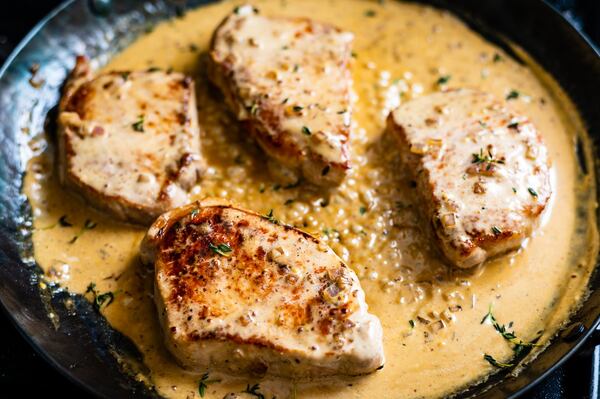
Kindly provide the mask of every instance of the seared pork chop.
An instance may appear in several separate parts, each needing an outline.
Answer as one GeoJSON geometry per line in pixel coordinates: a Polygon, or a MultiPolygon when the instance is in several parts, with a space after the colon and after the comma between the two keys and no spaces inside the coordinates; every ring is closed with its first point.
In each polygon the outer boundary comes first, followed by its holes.
{"type": "Polygon", "coordinates": [[[291,169],[300,171],[309,181],[324,186],[340,184],[350,167],[348,143],[351,112],[350,94],[352,82],[349,67],[353,35],[335,27],[303,18],[281,18],[260,16],[257,9],[250,6],[237,7],[221,24],[215,32],[212,41],[208,72],[211,79],[222,91],[229,106],[267,154],[291,169]]]}
{"type": "Polygon", "coordinates": [[[304,232],[276,221],[272,215],[263,216],[231,205],[220,200],[206,200],[172,210],[161,216],[150,228],[141,246],[142,261],[155,266],[155,299],[168,348],[183,366],[201,371],[210,367],[231,372],[267,374],[298,378],[329,375],[358,375],[372,372],[383,364],[382,331],[378,318],[367,312],[364,294],[357,277],[330,248],[318,239],[304,232]]]}
{"type": "Polygon", "coordinates": [[[388,128],[398,139],[403,163],[411,172],[416,182],[424,216],[431,222],[442,251],[454,265],[465,268],[474,266],[497,254],[519,247],[535,228],[551,196],[551,185],[547,150],[534,125],[525,117],[517,114],[487,93],[464,89],[437,93],[410,101],[391,113],[388,119],[388,128]]]}
{"type": "Polygon", "coordinates": [[[187,203],[187,190],[199,180],[203,163],[200,154],[200,141],[193,80],[179,73],[166,73],[161,71],[111,72],[94,75],[87,60],[80,56],[64,88],[58,116],[59,173],[62,184],[80,194],[94,206],[109,211],[120,219],[138,223],[149,224],[159,215],[171,208],[187,203]]]}

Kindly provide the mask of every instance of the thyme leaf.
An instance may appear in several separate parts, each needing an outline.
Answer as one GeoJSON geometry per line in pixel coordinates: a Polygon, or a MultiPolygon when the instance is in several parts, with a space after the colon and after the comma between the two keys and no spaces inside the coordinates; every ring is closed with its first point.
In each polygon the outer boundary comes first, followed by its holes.
{"type": "Polygon", "coordinates": [[[520,95],[520,92],[516,90],[512,89],[506,97],[506,101],[507,100],[517,99],[520,95]]]}
{"type": "Polygon", "coordinates": [[[260,392],[260,386],[258,383],[251,386],[248,384],[243,392],[243,393],[247,393],[259,399],[265,399],[265,395],[260,392]]]}
{"type": "Polygon", "coordinates": [[[513,367],[515,365],[512,363],[503,363],[498,361],[488,354],[484,354],[484,359],[489,362],[489,363],[495,367],[500,368],[504,368],[504,369],[513,367]]]}
{"type": "Polygon", "coordinates": [[[443,75],[445,76],[440,76],[437,81],[437,85],[442,85],[448,83],[448,82],[451,78],[451,75],[443,75]]]}
{"type": "Polygon", "coordinates": [[[132,124],[132,127],[134,131],[139,132],[144,132],[144,120],[145,118],[143,114],[141,115],[139,115],[138,120],[132,124]]]}
{"type": "Polygon", "coordinates": [[[224,243],[222,243],[215,245],[213,243],[209,243],[209,248],[216,254],[223,256],[228,257],[232,255],[232,249],[228,244],[224,243]]]}
{"type": "Polygon", "coordinates": [[[269,209],[271,210],[264,216],[269,222],[276,224],[279,224],[279,222],[274,216],[273,209],[269,209]]]}
{"type": "Polygon", "coordinates": [[[67,215],[64,215],[59,218],[59,222],[60,226],[65,227],[69,227],[73,226],[73,224],[67,220],[67,215]]]}
{"type": "Polygon", "coordinates": [[[88,286],[86,290],[85,294],[91,293],[93,297],[93,308],[99,312],[102,306],[106,307],[110,305],[114,300],[114,293],[109,291],[99,294],[96,289],[96,284],[92,281],[88,286]]]}

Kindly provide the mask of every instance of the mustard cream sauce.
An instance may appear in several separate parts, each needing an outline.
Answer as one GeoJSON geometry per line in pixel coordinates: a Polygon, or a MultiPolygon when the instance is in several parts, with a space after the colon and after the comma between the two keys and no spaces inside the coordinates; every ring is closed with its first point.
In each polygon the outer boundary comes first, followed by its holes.
{"type": "MultiPolygon", "coordinates": [[[[491,304],[499,324],[510,324],[520,340],[531,341],[543,330],[539,343],[545,345],[583,299],[598,247],[594,211],[596,204],[593,171],[583,176],[576,160],[575,139],[583,138],[588,157],[592,156],[582,123],[570,102],[551,78],[532,62],[522,66],[449,13],[426,6],[391,1],[343,0],[254,0],[263,15],[306,16],[334,24],[354,33],[354,106],[351,139],[353,169],[340,187],[327,192],[304,183],[296,186],[251,142],[226,111],[219,93],[207,83],[204,71],[204,61],[212,32],[225,15],[242,2],[227,1],[193,10],[182,17],[162,23],[113,58],[103,70],[126,70],[156,67],[190,73],[196,80],[203,153],[210,168],[199,185],[193,189],[191,198],[224,197],[265,215],[271,208],[278,219],[324,237],[330,245],[359,275],[371,311],[382,320],[387,363],[382,370],[361,378],[340,378],[306,383],[268,378],[236,378],[210,371],[205,397],[222,398],[226,393],[243,391],[248,384],[260,383],[260,392],[269,396],[329,398],[366,397],[440,397],[482,380],[497,369],[483,358],[486,353],[503,363],[512,361],[512,346],[488,323],[480,324],[491,304]],[[517,111],[529,117],[542,134],[551,157],[554,195],[544,223],[521,250],[467,271],[448,268],[441,261],[423,223],[419,221],[410,183],[399,165],[393,142],[383,134],[387,113],[401,103],[434,91],[457,87],[474,87],[505,99],[514,90],[519,96],[508,101],[517,111]]],[[[35,256],[47,279],[74,293],[84,293],[91,282],[96,284],[97,293],[114,292],[114,302],[100,310],[114,328],[131,338],[143,354],[146,369],[136,377],[152,385],[166,398],[199,398],[198,383],[204,371],[191,372],[180,368],[164,348],[152,296],[153,271],[140,265],[138,251],[144,228],[122,224],[95,210],[58,185],[53,143],[44,133],[31,141],[34,156],[29,162],[24,189],[33,208],[35,256]]]]}

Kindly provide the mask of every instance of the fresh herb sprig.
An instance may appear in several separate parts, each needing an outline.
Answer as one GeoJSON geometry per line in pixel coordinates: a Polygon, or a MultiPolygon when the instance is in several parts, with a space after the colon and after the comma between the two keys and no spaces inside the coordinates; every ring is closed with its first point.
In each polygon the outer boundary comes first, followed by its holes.
{"type": "MultiPolygon", "coordinates": [[[[500,324],[495,317],[492,310],[492,304],[490,304],[488,312],[482,319],[480,325],[489,322],[500,335],[507,341],[513,345],[513,351],[516,358],[526,355],[533,347],[540,346],[537,342],[539,337],[529,342],[526,342],[517,337],[514,331],[508,331],[512,326],[512,322],[507,325],[500,324]]],[[[515,363],[502,363],[495,360],[492,356],[485,354],[484,357],[489,363],[497,367],[504,368],[513,367],[515,363]]]]}
{"type": "Polygon", "coordinates": [[[200,396],[200,397],[204,397],[206,393],[206,389],[207,389],[209,384],[221,382],[221,380],[217,379],[209,380],[209,374],[210,373],[206,372],[201,377],[198,384],[198,392],[200,396]]]}
{"type": "Polygon", "coordinates": [[[139,132],[144,132],[144,122],[145,118],[143,114],[141,115],[139,115],[137,120],[131,125],[134,131],[139,132]]]}
{"type": "Polygon", "coordinates": [[[445,76],[440,76],[437,81],[436,80],[437,85],[443,85],[448,83],[451,78],[451,75],[443,75],[445,76]]]}

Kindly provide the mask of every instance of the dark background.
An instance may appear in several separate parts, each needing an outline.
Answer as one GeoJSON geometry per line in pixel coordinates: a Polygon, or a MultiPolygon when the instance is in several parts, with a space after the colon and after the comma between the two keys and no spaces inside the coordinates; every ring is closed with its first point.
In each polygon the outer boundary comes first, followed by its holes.
{"type": "MultiPolygon", "coordinates": [[[[28,397],[58,394],[63,398],[79,398],[89,396],[86,392],[75,386],[45,363],[19,334],[5,314],[0,311],[0,397],[28,397]]],[[[532,398],[541,399],[589,398],[593,383],[593,359],[591,351],[583,351],[570,359],[567,363],[557,370],[527,396],[532,398]]],[[[59,4],[60,0],[18,0],[9,2],[5,1],[0,7],[0,65],[27,32],[54,7],[59,4]]],[[[585,33],[596,45],[600,47],[600,0],[547,0],[563,13],[574,25],[585,33]]]]}

